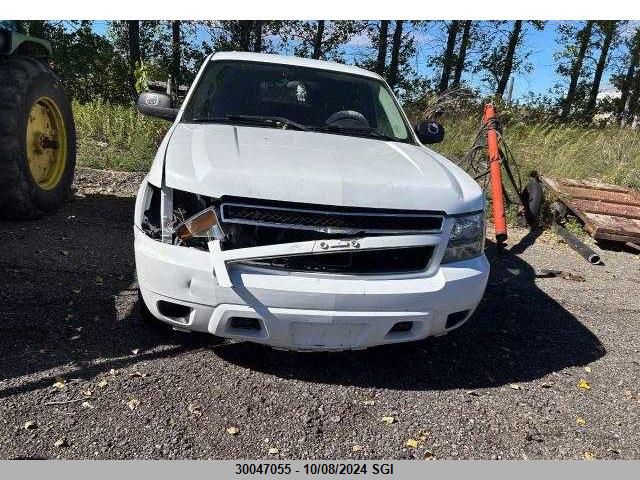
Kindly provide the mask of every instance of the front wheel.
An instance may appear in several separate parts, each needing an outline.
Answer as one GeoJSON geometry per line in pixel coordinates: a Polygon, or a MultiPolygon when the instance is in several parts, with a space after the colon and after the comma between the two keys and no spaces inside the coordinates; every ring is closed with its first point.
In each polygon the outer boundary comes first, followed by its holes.
{"type": "Polygon", "coordinates": [[[76,136],[71,105],[58,79],[44,63],[31,57],[15,56],[0,60],[0,131],[0,218],[29,219],[51,213],[58,209],[69,196],[75,168],[76,152],[76,136]]]}

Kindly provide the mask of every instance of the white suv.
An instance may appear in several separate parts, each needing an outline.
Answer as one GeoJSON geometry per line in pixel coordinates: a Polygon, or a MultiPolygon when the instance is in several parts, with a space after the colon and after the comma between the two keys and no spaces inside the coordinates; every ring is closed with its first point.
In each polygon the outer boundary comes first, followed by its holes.
{"type": "Polygon", "coordinates": [[[174,110],[167,95],[143,93],[137,103],[141,112],[174,121],[161,144],[150,171],[139,190],[135,211],[135,258],[143,312],[182,330],[208,332],[220,337],[245,340],[293,350],[340,350],[416,340],[444,333],[463,324],[481,300],[490,270],[484,254],[484,199],[481,189],[464,171],[423,145],[442,140],[443,130],[436,122],[420,122],[413,130],[388,85],[378,75],[356,67],[292,57],[236,52],[208,56],[180,108],[174,110]]]}

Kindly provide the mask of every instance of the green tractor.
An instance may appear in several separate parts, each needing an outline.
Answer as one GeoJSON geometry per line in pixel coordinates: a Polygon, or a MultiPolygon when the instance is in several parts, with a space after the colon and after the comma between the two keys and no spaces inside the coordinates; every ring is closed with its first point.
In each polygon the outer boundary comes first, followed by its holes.
{"type": "Polygon", "coordinates": [[[76,152],[75,126],[70,102],[60,81],[49,68],[48,60],[51,55],[51,45],[47,41],[20,33],[17,22],[0,20],[0,218],[21,219],[35,218],[51,213],[60,207],[70,195],[75,166],[76,152]]]}

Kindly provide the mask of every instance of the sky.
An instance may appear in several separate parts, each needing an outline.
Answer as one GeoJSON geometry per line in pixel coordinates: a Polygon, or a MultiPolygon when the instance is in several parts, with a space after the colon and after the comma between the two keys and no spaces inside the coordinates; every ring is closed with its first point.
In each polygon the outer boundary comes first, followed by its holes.
{"type": "MultiPolygon", "coordinates": [[[[543,30],[539,31],[527,27],[524,47],[531,52],[529,60],[533,68],[532,72],[525,74],[516,74],[514,78],[514,90],[513,95],[515,99],[521,99],[530,93],[539,94],[548,94],[552,88],[562,80],[556,72],[556,62],[553,55],[563,47],[556,42],[557,35],[556,31],[559,21],[547,21],[543,30]]],[[[418,33],[408,31],[415,36],[417,51],[416,56],[412,60],[415,68],[419,75],[433,76],[438,74],[428,66],[428,57],[443,51],[445,37],[442,33],[440,22],[433,22],[433,26],[426,31],[422,30],[418,33]]],[[[354,37],[344,48],[344,57],[347,62],[352,62],[361,55],[368,47],[368,39],[364,36],[354,37]]],[[[488,94],[488,87],[481,82],[480,74],[465,73],[462,80],[488,94]]],[[[601,90],[606,90],[611,88],[609,81],[615,67],[609,64],[603,77],[601,90]]],[[[97,34],[105,34],[108,22],[96,21],[93,27],[97,34]]],[[[610,53],[614,56],[619,56],[625,54],[625,46],[619,46],[610,53]]],[[[198,43],[208,40],[203,30],[196,35],[198,43]]]]}

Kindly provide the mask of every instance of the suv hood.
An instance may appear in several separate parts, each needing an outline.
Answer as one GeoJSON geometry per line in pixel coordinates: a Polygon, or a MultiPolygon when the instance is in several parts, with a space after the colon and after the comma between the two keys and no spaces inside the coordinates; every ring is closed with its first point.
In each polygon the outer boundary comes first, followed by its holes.
{"type": "Polygon", "coordinates": [[[169,187],[217,198],[231,196],[325,205],[441,211],[450,214],[466,213],[483,209],[484,201],[481,189],[466,173],[443,157],[424,147],[365,138],[324,133],[214,124],[189,124],[181,123],[176,125],[166,146],[165,159],[165,182],[169,187]]]}

